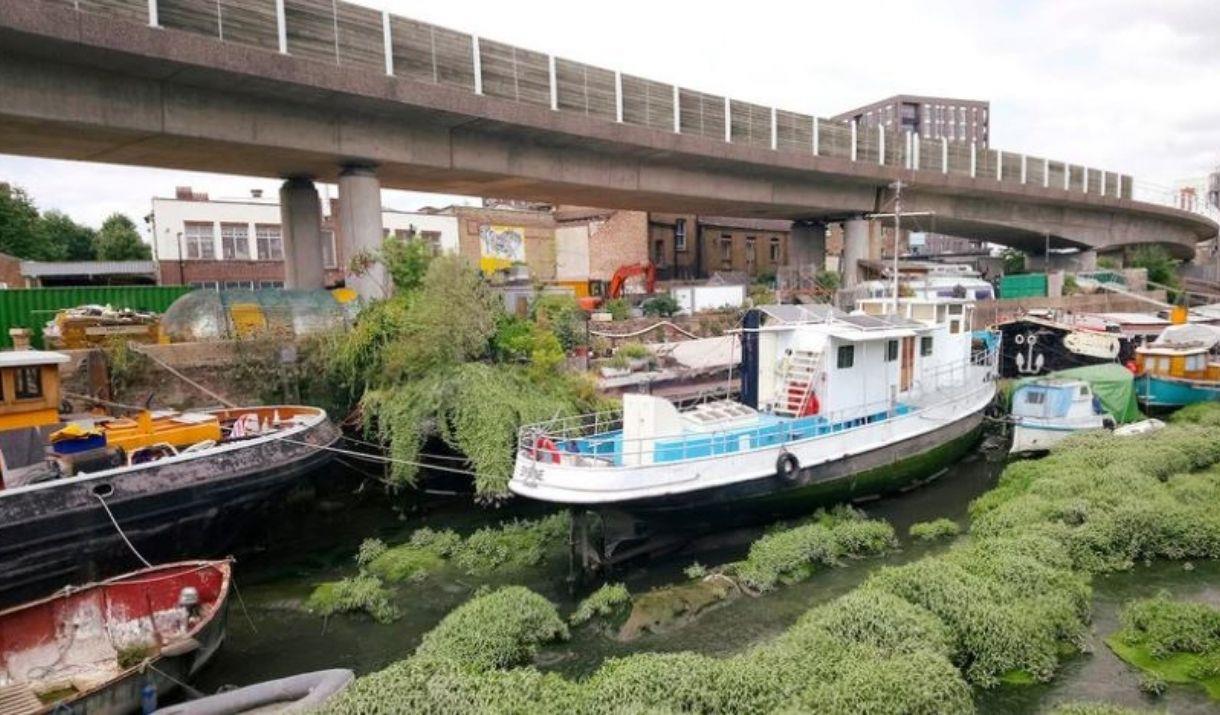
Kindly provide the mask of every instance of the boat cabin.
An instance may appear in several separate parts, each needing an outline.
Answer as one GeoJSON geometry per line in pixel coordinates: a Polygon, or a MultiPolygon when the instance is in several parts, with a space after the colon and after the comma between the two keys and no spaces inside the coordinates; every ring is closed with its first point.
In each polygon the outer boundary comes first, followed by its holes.
{"type": "Polygon", "coordinates": [[[1011,414],[1017,418],[1031,418],[1041,420],[1070,420],[1104,413],[1100,400],[1095,396],[1088,382],[1081,380],[1045,379],[1020,386],[1013,392],[1011,414]]]}
{"type": "Polygon", "coordinates": [[[59,365],[68,362],[68,356],[56,352],[36,350],[11,350],[0,353],[0,432],[5,431],[42,427],[58,424],[60,398],[59,365]]]}
{"type": "Polygon", "coordinates": [[[1162,377],[1211,382],[1220,381],[1220,364],[1213,352],[1220,343],[1220,328],[1208,325],[1187,323],[1168,326],[1155,341],[1136,350],[1136,373],[1162,377]]]}

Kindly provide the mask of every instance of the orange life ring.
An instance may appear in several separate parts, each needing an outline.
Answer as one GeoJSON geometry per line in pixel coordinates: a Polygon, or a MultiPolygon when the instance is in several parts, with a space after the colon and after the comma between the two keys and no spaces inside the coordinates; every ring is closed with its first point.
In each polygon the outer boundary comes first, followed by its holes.
{"type": "Polygon", "coordinates": [[[544,436],[540,436],[534,441],[532,457],[535,461],[542,461],[540,458],[544,456],[548,456],[551,463],[556,464],[560,463],[560,454],[554,441],[549,438],[544,436]]]}

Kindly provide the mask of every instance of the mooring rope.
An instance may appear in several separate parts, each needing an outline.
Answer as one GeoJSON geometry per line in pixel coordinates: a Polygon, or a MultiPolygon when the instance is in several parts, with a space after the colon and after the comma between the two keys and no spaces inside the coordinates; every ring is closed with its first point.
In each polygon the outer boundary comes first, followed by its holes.
{"type": "Polygon", "coordinates": [[[677,332],[692,339],[699,339],[699,336],[669,321],[661,321],[642,329],[627,333],[619,334],[603,332],[589,329],[589,334],[600,337],[615,339],[634,337],[650,332],[658,328],[666,326],[673,328],[677,332]]]}
{"type": "Polygon", "coordinates": [[[126,545],[137,558],[141,562],[148,568],[153,568],[152,564],[137,550],[120,526],[101,494],[93,493],[100,503],[115,529],[118,533],[126,545]]]}

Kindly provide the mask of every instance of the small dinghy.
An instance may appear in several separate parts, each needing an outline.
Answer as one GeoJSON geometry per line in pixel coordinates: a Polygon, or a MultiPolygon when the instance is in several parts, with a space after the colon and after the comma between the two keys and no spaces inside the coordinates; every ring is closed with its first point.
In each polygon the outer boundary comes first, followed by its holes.
{"type": "Polygon", "coordinates": [[[157,710],[161,715],[235,715],[253,713],[290,713],[311,711],[319,707],[332,697],[346,689],[355,677],[352,671],[344,669],[333,669],[301,674],[264,682],[202,698],[157,710]]]}
{"type": "Polygon", "coordinates": [[[76,715],[119,715],[140,711],[143,705],[155,707],[155,694],[166,693],[190,678],[209,661],[224,640],[231,572],[229,561],[191,561],[147,568],[87,586],[65,588],[52,596],[0,612],[0,711],[5,715],[31,715],[67,712],[76,715]]]}

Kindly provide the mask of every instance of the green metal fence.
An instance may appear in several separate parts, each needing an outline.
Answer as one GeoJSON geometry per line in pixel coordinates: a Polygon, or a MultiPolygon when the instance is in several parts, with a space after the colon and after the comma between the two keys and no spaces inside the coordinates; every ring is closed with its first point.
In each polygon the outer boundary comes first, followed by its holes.
{"type": "Polygon", "coordinates": [[[88,304],[100,304],[120,308],[147,310],[163,313],[176,299],[192,290],[185,286],[110,286],[106,287],[73,287],[0,290],[0,347],[11,347],[10,328],[30,328],[35,347],[43,347],[42,329],[58,310],[88,304]]]}
{"type": "Polygon", "coordinates": [[[1006,275],[1001,278],[1000,287],[1000,298],[1005,299],[1014,299],[1036,297],[1046,297],[1048,289],[1046,273],[1033,273],[1029,274],[1006,275]]]}

